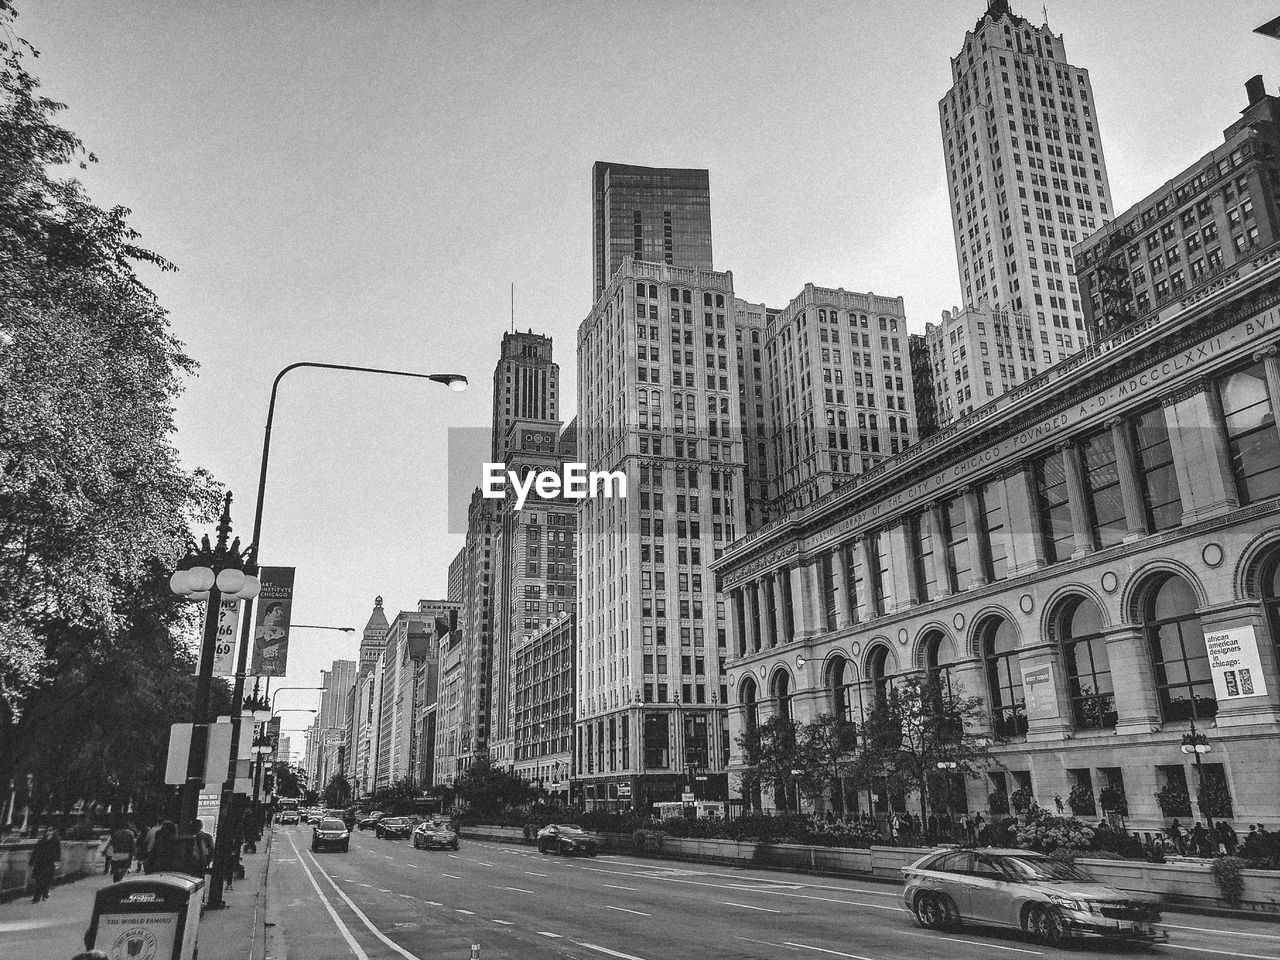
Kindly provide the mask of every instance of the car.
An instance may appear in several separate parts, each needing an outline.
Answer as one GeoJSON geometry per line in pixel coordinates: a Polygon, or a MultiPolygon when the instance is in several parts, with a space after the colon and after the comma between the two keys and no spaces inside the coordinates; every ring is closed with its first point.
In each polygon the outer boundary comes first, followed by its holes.
{"type": "Polygon", "coordinates": [[[459,848],[459,837],[449,826],[438,821],[424,820],[413,830],[412,841],[415,849],[443,849],[447,848],[455,850],[459,848]]]}
{"type": "Polygon", "coordinates": [[[903,903],[922,928],[951,929],[963,923],[1020,929],[1027,937],[1053,946],[1075,938],[1096,937],[1151,942],[1167,940],[1167,932],[1156,929],[1161,917],[1154,901],[1103,884],[1072,865],[1032,851],[1017,849],[986,848],[969,850],[949,849],[934,851],[904,868],[903,903]]]}
{"type": "Polygon", "coordinates": [[[315,809],[306,811],[303,822],[307,824],[317,824],[324,818],[324,814],[321,810],[315,809]]]}
{"type": "Polygon", "coordinates": [[[573,824],[551,824],[538,831],[536,841],[539,853],[556,853],[564,855],[582,854],[594,857],[598,852],[599,842],[594,835],[573,824]]]}
{"type": "Polygon", "coordinates": [[[360,817],[357,821],[357,826],[362,830],[373,829],[379,821],[388,815],[380,811],[375,811],[367,815],[360,817]]]}
{"type": "Polygon", "coordinates": [[[276,819],[276,823],[282,825],[297,825],[299,822],[299,813],[295,810],[284,810],[277,814],[276,819]]]}
{"type": "Polygon", "coordinates": [[[334,848],[344,852],[349,851],[350,834],[342,820],[335,818],[323,818],[314,826],[311,844],[311,850],[315,852],[324,849],[334,848]]]}
{"type": "Polygon", "coordinates": [[[406,839],[410,837],[412,825],[410,820],[406,817],[383,817],[375,824],[375,833],[378,839],[406,839]]]}

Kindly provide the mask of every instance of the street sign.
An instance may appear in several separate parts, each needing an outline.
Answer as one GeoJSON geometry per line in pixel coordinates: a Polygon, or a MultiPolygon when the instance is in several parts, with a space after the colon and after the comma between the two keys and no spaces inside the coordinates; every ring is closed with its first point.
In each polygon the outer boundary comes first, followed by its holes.
{"type": "Polygon", "coordinates": [[[693,793],[686,790],[682,795],[682,802],[687,804],[695,802],[695,797],[693,793]]]}
{"type": "MultiPolygon", "coordinates": [[[[220,784],[225,780],[230,760],[231,723],[210,723],[203,777],[206,784],[220,784]]],[[[182,785],[186,783],[188,763],[191,750],[194,725],[189,723],[172,724],[164,779],[167,785],[182,785]]]]}
{"type": "Polygon", "coordinates": [[[619,798],[625,798],[629,799],[632,795],[632,789],[630,783],[623,783],[618,785],[617,792],[619,798]]]}

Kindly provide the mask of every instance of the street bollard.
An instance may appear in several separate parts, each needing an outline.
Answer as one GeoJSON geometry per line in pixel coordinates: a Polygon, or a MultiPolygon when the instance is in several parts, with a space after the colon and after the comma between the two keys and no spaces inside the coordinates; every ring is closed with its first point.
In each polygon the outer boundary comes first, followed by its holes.
{"type": "Polygon", "coordinates": [[[159,873],[124,879],[97,892],[89,928],[84,937],[86,949],[103,951],[110,960],[194,960],[200,920],[201,897],[204,881],[185,874],[159,873]]]}

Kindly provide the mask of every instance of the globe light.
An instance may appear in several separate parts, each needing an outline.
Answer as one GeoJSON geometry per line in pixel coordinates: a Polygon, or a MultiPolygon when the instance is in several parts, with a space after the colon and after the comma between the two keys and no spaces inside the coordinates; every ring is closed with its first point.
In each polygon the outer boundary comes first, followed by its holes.
{"type": "Polygon", "coordinates": [[[216,584],[219,591],[228,596],[235,595],[243,587],[246,577],[242,571],[234,568],[227,568],[217,573],[216,584]]]}
{"type": "Polygon", "coordinates": [[[243,584],[236,593],[236,597],[240,599],[251,599],[257,597],[261,590],[261,583],[259,577],[252,575],[245,575],[243,584]]]}
{"type": "Polygon", "coordinates": [[[214,572],[211,568],[204,566],[196,566],[187,571],[188,585],[190,590],[194,592],[207,591],[213,587],[216,581],[214,572]]]}
{"type": "Polygon", "coordinates": [[[183,570],[178,570],[170,576],[169,584],[171,591],[178,596],[186,596],[190,591],[188,572],[183,570]]]}

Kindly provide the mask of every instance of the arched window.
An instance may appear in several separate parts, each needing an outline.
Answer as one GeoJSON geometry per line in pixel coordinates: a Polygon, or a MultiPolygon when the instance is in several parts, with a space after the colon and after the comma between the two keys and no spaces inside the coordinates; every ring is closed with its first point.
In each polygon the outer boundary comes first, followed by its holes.
{"type": "Polygon", "coordinates": [[[950,668],[954,660],[952,646],[941,632],[935,631],[926,636],[923,642],[923,662],[927,679],[938,686],[950,689],[950,668]]]}
{"type": "Polygon", "coordinates": [[[1192,718],[1207,719],[1216,716],[1217,704],[1201,622],[1195,611],[1197,599],[1192,587],[1182,577],[1170,576],[1150,590],[1146,598],[1144,614],[1145,628],[1150,646],[1162,716],[1165,721],[1184,721],[1192,718]]]}
{"type": "Polygon", "coordinates": [[[775,702],[777,715],[791,720],[791,702],[792,694],[789,674],[784,670],[780,670],[774,677],[772,695],[775,702]]]}
{"type": "Polygon", "coordinates": [[[1066,601],[1058,615],[1058,629],[1067,676],[1073,722],[1076,728],[1095,729],[1109,729],[1116,727],[1117,717],[1114,702],[1113,685],[1105,640],[1102,635],[1102,614],[1093,601],[1083,597],[1075,597],[1066,601]]]}
{"type": "Polygon", "coordinates": [[[759,720],[756,682],[749,678],[740,686],[739,698],[743,708],[744,724],[749,733],[757,729],[759,720]]]}
{"type": "Polygon", "coordinates": [[[872,684],[874,695],[877,701],[886,700],[893,688],[893,681],[889,673],[888,648],[883,645],[876,645],[868,656],[867,665],[867,675],[872,684]]]}
{"type": "Polygon", "coordinates": [[[1262,569],[1261,585],[1268,626],[1276,651],[1277,661],[1280,661],[1280,549],[1272,557],[1262,569]]]}
{"type": "Polygon", "coordinates": [[[830,700],[830,712],[839,719],[852,723],[856,720],[854,701],[856,697],[855,684],[852,680],[852,665],[844,657],[836,657],[828,669],[827,684],[830,700]]]}
{"type": "Polygon", "coordinates": [[[1027,728],[1025,700],[1017,651],[1017,636],[1012,624],[1004,618],[992,617],[984,627],[983,650],[987,672],[993,728],[996,738],[1007,739],[1026,736],[1027,728]]]}

